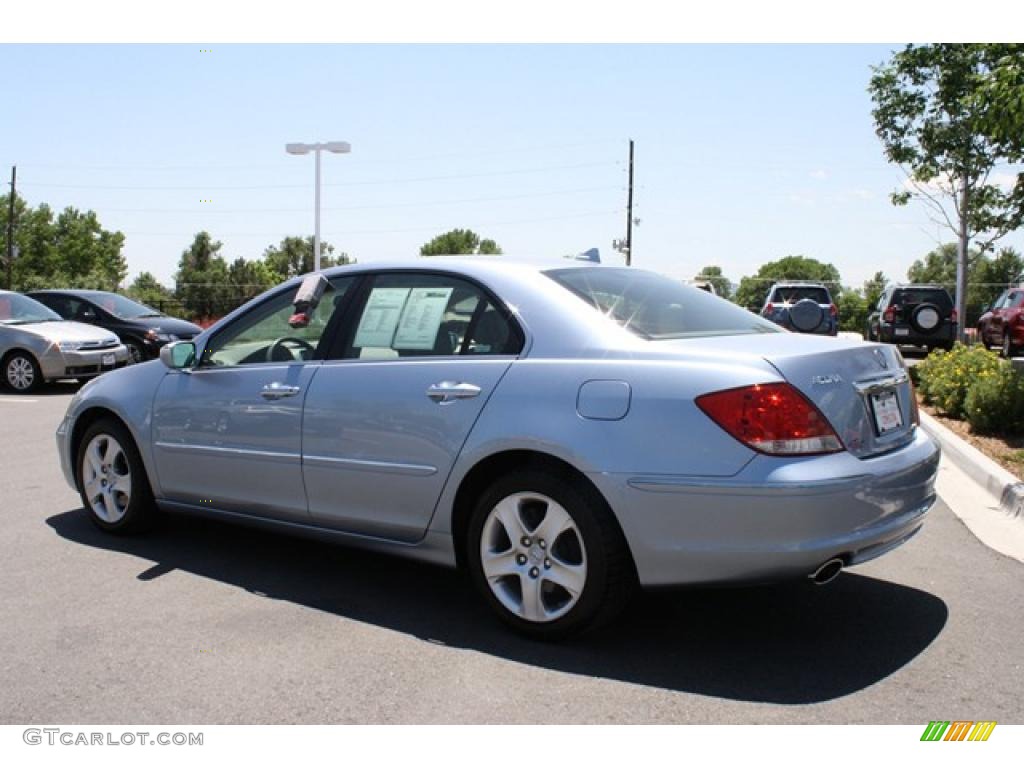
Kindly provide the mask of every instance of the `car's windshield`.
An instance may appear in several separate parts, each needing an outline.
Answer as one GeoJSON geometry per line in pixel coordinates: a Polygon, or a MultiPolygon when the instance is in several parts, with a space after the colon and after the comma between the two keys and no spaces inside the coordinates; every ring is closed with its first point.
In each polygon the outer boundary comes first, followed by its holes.
{"type": "Polygon", "coordinates": [[[661,275],[629,268],[596,267],[547,270],[546,275],[628,330],[646,339],[659,340],[703,336],[782,332],[778,326],[725,300],[661,275]]]}
{"type": "Polygon", "coordinates": [[[23,325],[42,322],[59,321],[63,318],[36,300],[17,293],[0,293],[0,325],[23,325]]]}
{"type": "Polygon", "coordinates": [[[163,315],[153,308],[127,298],[118,294],[99,291],[82,292],[83,296],[109,313],[121,319],[130,319],[148,317],[158,317],[163,315]]]}
{"type": "Polygon", "coordinates": [[[819,304],[830,304],[829,296],[825,288],[817,286],[778,286],[775,290],[773,297],[771,301],[775,303],[795,303],[805,299],[809,299],[819,304]]]}

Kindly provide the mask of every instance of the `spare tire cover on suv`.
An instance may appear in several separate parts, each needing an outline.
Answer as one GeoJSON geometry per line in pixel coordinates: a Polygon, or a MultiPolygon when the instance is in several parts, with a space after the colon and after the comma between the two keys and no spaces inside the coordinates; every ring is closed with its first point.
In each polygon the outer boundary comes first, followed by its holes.
{"type": "Polygon", "coordinates": [[[823,318],[823,311],[820,305],[816,301],[806,298],[799,301],[790,308],[789,313],[790,320],[792,324],[797,330],[806,332],[814,330],[821,322],[823,318]]]}
{"type": "Polygon", "coordinates": [[[912,313],[911,321],[915,328],[923,333],[930,333],[935,331],[941,323],[942,319],[940,309],[934,304],[928,303],[924,303],[917,306],[912,313]]]}

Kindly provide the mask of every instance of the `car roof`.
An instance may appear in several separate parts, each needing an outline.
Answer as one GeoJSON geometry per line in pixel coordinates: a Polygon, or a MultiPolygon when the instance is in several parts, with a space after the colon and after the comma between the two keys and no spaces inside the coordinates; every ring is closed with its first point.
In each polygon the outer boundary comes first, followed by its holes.
{"type": "Polygon", "coordinates": [[[57,294],[77,296],[102,295],[122,295],[111,291],[105,291],[97,289],[39,289],[28,292],[26,295],[38,294],[40,293],[57,294]]]}

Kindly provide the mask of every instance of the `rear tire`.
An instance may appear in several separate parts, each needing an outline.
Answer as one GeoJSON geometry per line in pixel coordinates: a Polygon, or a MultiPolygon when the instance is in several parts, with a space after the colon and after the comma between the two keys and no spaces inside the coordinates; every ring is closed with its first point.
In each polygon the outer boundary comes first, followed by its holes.
{"type": "Polygon", "coordinates": [[[124,534],[141,532],[152,527],[157,515],[154,499],[142,460],[132,437],[124,425],[112,418],[101,418],[87,428],[78,446],[75,468],[75,479],[83,505],[93,523],[103,531],[115,534],[124,534]]]}
{"type": "Polygon", "coordinates": [[[1004,330],[1002,347],[1001,348],[1001,356],[1007,359],[1010,359],[1017,355],[1018,349],[1013,343],[1010,334],[1004,330]]]}
{"type": "Polygon", "coordinates": [[[624,537],[607,504],[594,490],[581,483],[541,469],[523,469],[496,480],[480,497],[469,521],[466,558],[473,581],[491,607],[503,621],[521,633],[537,639],[553,640],[602,626],[623,610],[636,585],[635,571],[624,537]]]}

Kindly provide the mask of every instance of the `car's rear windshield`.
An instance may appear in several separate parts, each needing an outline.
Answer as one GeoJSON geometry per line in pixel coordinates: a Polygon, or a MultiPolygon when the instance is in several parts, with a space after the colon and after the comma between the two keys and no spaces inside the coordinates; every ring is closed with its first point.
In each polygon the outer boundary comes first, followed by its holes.
{"type": "Polygon", "coordinates": [[[930,303],[935,305],[941,310],[945,312],[951,311],[953,307],[951,298],[948,292],[942,288],[903,288],[894,290],[891,304],[903,306],[917,305],[923,303],[930,303]]]}
{"type": "Polygon", "coordinates": [[[809,299],[819,304],[829,304],[831,303],[828,293],[824,287],[816,286],[777,286],[771,299],[772,303],[795,303],[805,299],[809,299]]]}
{"type": "Polygon", "coordinates": [[[630,268],[601,267],[548,270],[544,274],[626,329],[646,339],[660,340],[703,336],[782,332],[779,326],[711,294],[657,274],[630,268]]]}

